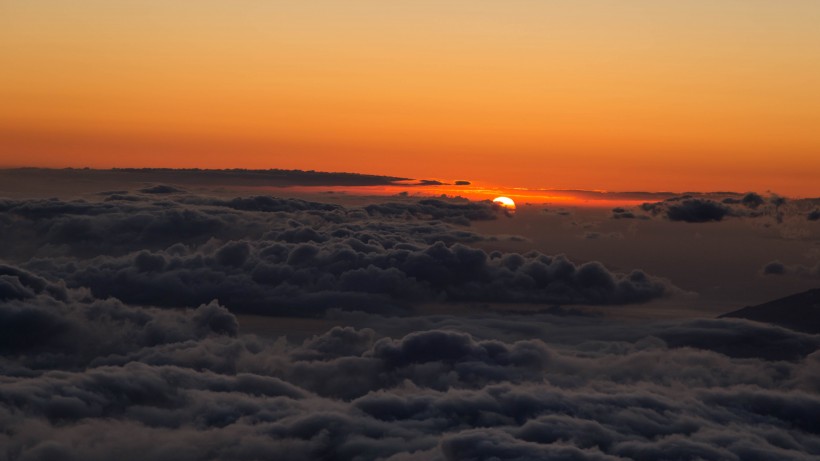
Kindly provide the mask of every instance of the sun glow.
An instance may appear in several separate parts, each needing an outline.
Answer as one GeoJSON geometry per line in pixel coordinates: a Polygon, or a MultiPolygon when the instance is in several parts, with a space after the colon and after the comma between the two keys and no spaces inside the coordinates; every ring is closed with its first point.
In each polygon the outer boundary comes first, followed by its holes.
{"type": "MultiPolygon", "coordinates": [[[[533,205],[609,208],[620,206],[636,206],[646,202],[658,201],[658,196],[648,193],[623,193],[595,190],[591,191],[550,189],[531,189],[475,182],[466,185],[452,184],[450,180],[439,178],[445,184],[437,185],[413,185],[403,184],[399,181],[393,184],[369,186],[288,186],[286,191],[297,195],[321,193],[352,197],[387,196],[425,198],[429,197],[459,199],[467,199],[475,201],[491,200],[495,197],[506,200],[511,200],[516,210],[520,203],[524,206],[533,205]]],[[[281,195],[286,190],[275,186],[257,186],[255,187],[237,187],[241,190],[260,191],[281,195]]],[[[499,202],[496,206],[505,206],[499,202]]]]}
{"type": "Polygon", "coordinates": [[[511,216],[516,212],[516,207],[515,203],[510,197],[501,196],[493,199],[493,203],[496,204],[502,208],[507,216],[511,216]]]}

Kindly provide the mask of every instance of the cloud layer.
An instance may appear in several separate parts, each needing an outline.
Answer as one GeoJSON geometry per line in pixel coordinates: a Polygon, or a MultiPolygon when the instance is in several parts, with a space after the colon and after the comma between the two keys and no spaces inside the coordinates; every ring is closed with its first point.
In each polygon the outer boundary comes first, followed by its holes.
{"type": "Polygon", "coordinates": [[[418,302],[512,302],[574,304],[622,304],[642,302],[668,295],[676,290],[669,283],[638,270],[621,273],[611,271],[599,262],[575,263],[562,256],[489,252],[468,245],[490,238],[471,232],[467,226],[473,220],[495,219],[499,212],[488,202],[431,199],[398,201],[355,208],[307,201],[260,196],[223,199],[178,193],[176,188],[156,186],[136,194],[109,193],[102,201],[10,200],[0,201],[0,227],[10,244],[1,251],[7,259],[20,261],[28,268],[54,280],[63,280],[71,288],[87,287],[98,298],[115,297],[127,303],[171,307],[194,307],[217,299],[232,311],[273,315],[313,316],[334,307],[396,312],[418,302]]]}
{"type": "Polygon", "coordinates": [[[448,316],[416,317],[411,326],[401,319],[362,314],[339,314],[375,327],[336,327],[299,343],[242,335],[236,317],[215,302],[190,310],[165,310],[130,307],[114,300],[100,301],[70,290],[62,301],[44,288],[0,303],[3,331],[0,398],[0,459],[149,459],[424,459],[557,459],[590,460],[645,459],[814,459],[820,450],[820,337],[740,320],[694,321],[613,328],[601,319],[532,316],[476,317],[464,322],[448,316]],[[764,357],[767,351],[790,351],[789,357],[764,357]],[[379,330],[406,329],[388,336],[379,330]],[[27,334],[6,335],[23,327],[27,334]]]}
{"type": "Polygon", "coordinates": [[[753,192],[741,195],[734,193],[694,193],[671,197],[659,202],[647,202],[634,209],[620,207],[612,209],[612,219],[648,219],[652,217],[662,217],[671,221],[694,223],[701,223],[721,221],[730,217],[748,217],[752,218],[765,217],[773,218],[776,223],[781,224],[789,217],[799,217],[799,219],[812,221],[820,219],[820,211],[816,209],[818,199],[805,199],[789,200],[776,194],[765,197],[753,192]]]}
{"type": "Polygon", "coordinates": [[[541,253],[486,252],[473,245],[490,240],[463,224],[496,216],[490,204],[439,200],[403,200],[362,208],[267,197],[213,198],[155,186],[141,192],[114,191],[96,201],[0,200],[0,230],[6,240],[0,271],[0,460],[223,459],[461,460],[465,459],[692,460],[814,460],[820,453],[820,336],[738,319],[649,322],[620,322],[570,309],[520,310],[501,314],[477,309],[461,316],[419,314],[413,308],[426,303],[618,304],[647,301],[676,291],[669,283],[638,271],[616,272],[595,261],[580,263],[541,253]],[[241,313],[264,313],[284,332],[298,329],[297,316],[315,316],[323,326],[304,340],[243,332],[256,320],[241,313]]]}

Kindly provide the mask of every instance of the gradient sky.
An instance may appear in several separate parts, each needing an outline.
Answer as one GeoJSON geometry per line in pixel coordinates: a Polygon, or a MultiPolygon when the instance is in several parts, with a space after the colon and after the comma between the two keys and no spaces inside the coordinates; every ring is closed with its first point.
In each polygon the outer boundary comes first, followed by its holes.
{"type": "Polygon", "coordinates": [[[524,187],[630,190],[770,190],[795,195],[820,195],[820,3],[814,0],[562,1],[195,1],[2,1],[0,9],[0,166],[287,168],[352,171],[424,178],[467,179],[524,187]]]}

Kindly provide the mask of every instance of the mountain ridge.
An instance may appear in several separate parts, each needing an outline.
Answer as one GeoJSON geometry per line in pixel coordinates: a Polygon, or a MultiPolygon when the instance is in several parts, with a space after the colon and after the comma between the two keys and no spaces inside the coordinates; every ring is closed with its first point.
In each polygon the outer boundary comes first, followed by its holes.
{"type": "Polygon", "coordinates": [[[753,306],[749,306],[730,312],[719,315],[718,318],[740,318],[777,325],[798,331],[813,334],[820,334],[820,287],[806,291],[794,294],[753,306]]]}

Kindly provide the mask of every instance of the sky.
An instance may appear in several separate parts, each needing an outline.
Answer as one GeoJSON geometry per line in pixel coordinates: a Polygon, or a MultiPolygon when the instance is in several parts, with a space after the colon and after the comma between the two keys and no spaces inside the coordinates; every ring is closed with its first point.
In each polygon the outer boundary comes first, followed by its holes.
{"type": "Polygon", "coordinates": [[[820,196],[816,180],[820,162],[820,4],[814,1],[521,1],[317,1],[307,2],[26,1],[6,0],[0,8],[0,166],[98,167],[294,168],[384,174],[418,178],[468,179],[514,187],[671,191],[703,190],[771,191],[798,196],[820,196]]]}

